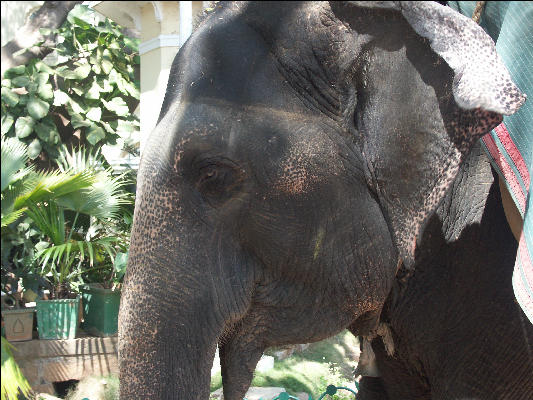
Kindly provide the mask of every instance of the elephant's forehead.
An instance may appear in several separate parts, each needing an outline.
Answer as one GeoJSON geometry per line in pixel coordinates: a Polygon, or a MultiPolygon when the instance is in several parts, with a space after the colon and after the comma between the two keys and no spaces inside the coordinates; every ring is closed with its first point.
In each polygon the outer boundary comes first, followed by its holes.
{"type": "Polygon", "coordinates": [[[159,137],[159,143],[169,143],[170,151],[177,154],[178,160],[190,148],[210,150],[214,146],[230,155],[235,152],[244,151],[256,151],[265,152],[270,156],[282,156],[292,149],[295,155],[298,147],[298,153],[313,153],[307,150],[313,149],[318,151],[323,141],[323,135],[327,130],[331,133],[336,129],[330,124],[326,124],[323,117],[309,113],[291,111],[277,107],[253,104],[249,105],[236,104],[222,99],[208,98],[196,103],[184,102],[175,106],[160,123],[154,135],[159,137]]]}
{"type": "Polygon", "coordinates": [[[302,194],[309,190],[320,181],[324,168],[333,173],[338,170],[335,144],[332,138],[337,136],[334,126],[324,123],[325,118],[310,113],[294,112],[270,106],[256,105],[245,106],[218,99],[206,99],[199,103],[183,102],[172,107],[153,134],[158,137],[151,146],[150,152],[158,159],[165,158],[177,174],[200,158],[220,156],[234,161],[244,168],[253,169],[254,175],[257,170],[265,172],[274,191],[289,194],[302,194]]]}

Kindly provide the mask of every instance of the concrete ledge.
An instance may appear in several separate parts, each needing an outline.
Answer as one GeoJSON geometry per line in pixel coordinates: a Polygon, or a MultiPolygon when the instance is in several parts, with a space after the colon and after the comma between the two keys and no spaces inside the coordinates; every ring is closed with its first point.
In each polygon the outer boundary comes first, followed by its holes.
{"type": "Polygon", "coordinates": [[[16,360],[30,384],[35,391],[53,394],[53,382],[60,382],[70,380],[78,380],[91,375],[101,375],[118,374],[118,359],[117,355],[118,343],[118,337],[83,337],[70,340],[34,340],[26,342],[19,342],[13,343],[15,349],[13,353],[16,360]]]}

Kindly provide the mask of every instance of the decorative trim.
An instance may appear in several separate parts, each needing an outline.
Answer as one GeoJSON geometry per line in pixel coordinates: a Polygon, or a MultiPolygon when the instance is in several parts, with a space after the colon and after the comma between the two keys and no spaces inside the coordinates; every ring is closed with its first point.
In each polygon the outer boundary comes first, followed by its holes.
{"type": "Polygon", "coordinates": [[[160,1],[151,1],[154,11],[154,15],[157,22],[161,22],[162,20],[162,6],[160,1]]]}
{"type": "Polygon", "coordinates": [[[162,34],[158,36],[145,42],[140,43],[139,48],[139,54],[142,55],[151,51],[158,48],[165,47],[180,47],[179,35],[168,35],[162,34]]]}

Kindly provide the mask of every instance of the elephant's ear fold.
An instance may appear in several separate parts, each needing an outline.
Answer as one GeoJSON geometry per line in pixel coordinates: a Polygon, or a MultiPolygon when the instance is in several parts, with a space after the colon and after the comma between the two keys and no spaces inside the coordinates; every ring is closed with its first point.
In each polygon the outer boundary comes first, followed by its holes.
{"type": "Polygon", "coordinates": [[[364,143],[365,153],[373,175],[373,183],[390,226],[392,236],[406,267],[414,265],[415,250],[425,224],[445,196],[456,177],[462,162],[478,139],[501,122],[503,114],[512,114],[524,103],[525,97],[513,83],[507,70],[497,53],[493,41],[475,22],[451,9],[433,2],[364,2],[348,2],[347,8],[357,9],[350,18],[354,31],[371,32],[375,35],[401,32],[405,37],[388,39],[393,46],[375,46],[370,49],[381,57],[372,58],[365,67],[367,72],[361,89],[372,101],[361,101],[356,121],[364,143]],[[388,30],[388,26],[395,27],[402,17],[408,30],[388,30]],[[378,16],[368,23],[384,25],[366,29],[365,20],[366,16],[378,16]],[[435,53],[451,68],[443,68],[440,62],[435,62],[435,53]],[[409,101],[397,102],[397,97],[404,99],[409,92],[409,101]],[[386,81],[390,76],[398,76],[401,80],[386,81]],[[400,56],[404,50],[406,62],[402,64],[400,56]],[[360,12],[362,8],[376,13],[360,12]]]}
{"type": "Polygon", "coordinates": [[[374,2],[362,1],[353,1],[348,3],[358,7],[387,9],[399,11],[405,19],[418,34],[428,40],[432,50],[445,60],[454,72],[453,93],[455,101],[459,107],[467,110],[479,108],[484,110],[506,115],[512,114],[520,108],[526,98],[512,81],[508,71],[496,51],[495,44],[477,23],[450,8],[431,1],[378,1],[374,2]]]}

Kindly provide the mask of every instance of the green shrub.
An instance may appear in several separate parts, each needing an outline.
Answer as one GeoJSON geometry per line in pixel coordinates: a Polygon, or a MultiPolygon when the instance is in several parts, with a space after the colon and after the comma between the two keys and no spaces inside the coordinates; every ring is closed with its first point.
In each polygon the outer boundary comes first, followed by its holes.
{"type": "Polygon", "coordinates": [[[94,12],[86,6],[78,5],[69,14],[62,28],[42,33],[56,33],[56,43],[54,52],[43,60],[33,59],[30,63],[7,70],[1,84],[1,115],[2,133],[9,137],[15,137],[27,145],[29,158],[34,160],[38,157],[52,168],[59,154],[58,147],[61,143],[71,144],[84,144],[91,148],[109,144],[114,145],[121,137],[125,148],[132,150],[131,134],[139,129],[139,120],[133,113],[139,101],[139,81],[135,78],[139,70],[138,40],[124,36],[118,25],[107,19],[98,23],[94,22],[94,12]]]}

